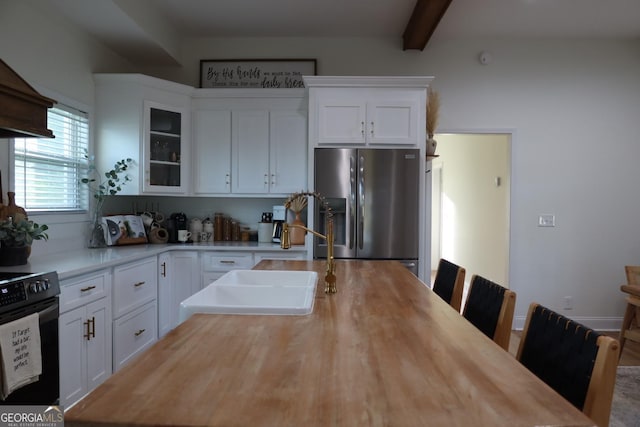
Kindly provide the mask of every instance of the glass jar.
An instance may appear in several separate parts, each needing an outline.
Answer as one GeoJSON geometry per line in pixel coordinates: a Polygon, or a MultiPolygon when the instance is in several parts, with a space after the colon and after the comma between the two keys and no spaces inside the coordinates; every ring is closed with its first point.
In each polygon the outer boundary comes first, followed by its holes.
{"type": "Polygon", "coordinates": [[[234,241],[240,241],[240,225],[238,221],[232,219],[231,223],[232,235],[231,240],[234,241]]]}
{"type": "Polygon", "coordinates": [[[215,213],[214,216],[214,241],[222,241],[223,239],[223,233],[224,215],[221,213],[215,213]]]}
{"type": "Polygon", "coordinates": [[[231,241],[232,235],[231,218],[227,216],[225,216],[223,220],[223,233],[222,240],[227,241],[231,241]]]}

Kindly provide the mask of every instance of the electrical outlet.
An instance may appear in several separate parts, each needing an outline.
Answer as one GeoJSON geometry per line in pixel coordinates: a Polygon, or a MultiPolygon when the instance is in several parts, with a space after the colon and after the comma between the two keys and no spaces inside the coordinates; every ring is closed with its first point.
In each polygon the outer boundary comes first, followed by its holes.
{"type": "Polygon", "coordinates": [[[551,214],[540,214],[539,219],[538,226],[541,227],[555,227],[555,215],[551,214]]]}
{"type": "Polygon", "coordinates": [[[565,296],[564,299],[564,310],[572,310],[573,306],[573,301],[572,296],[565,296]]]}

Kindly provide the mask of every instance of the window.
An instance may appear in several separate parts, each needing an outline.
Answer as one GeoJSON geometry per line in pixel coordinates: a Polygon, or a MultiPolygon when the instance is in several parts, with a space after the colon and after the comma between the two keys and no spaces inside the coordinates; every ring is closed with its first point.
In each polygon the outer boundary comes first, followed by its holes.
{"type": "Polygon", "coordinates": [[[48,127],[53,131],[55,138],[14,138],[15,180],[16,203],[30,212],[67,212],[85,210],[87,206],[86,188],[82,187],[79,181],[86,173],[88,165],[86,155],[88,148],[88,114],[61,104],[57,104],[48,111],[48,127]]]}

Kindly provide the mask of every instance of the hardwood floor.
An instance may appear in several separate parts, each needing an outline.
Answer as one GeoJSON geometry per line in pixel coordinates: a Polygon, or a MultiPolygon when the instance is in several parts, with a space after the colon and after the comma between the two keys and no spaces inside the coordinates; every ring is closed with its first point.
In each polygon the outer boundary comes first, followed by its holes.
{"type": "MultiPolygon", "coordinates": [[[[624,347],[621,358],[619,362],[619,366],[640,366],[640,343],[628,340],[627,340],[624,347]]],[[[520,331],[512,331],[509,348],[509,352],[515,356],[516,355],[522,332],[520,331]]],[[[603,332],[604,334],[612,337],[618,339],[618,332],[603,332]]]]}

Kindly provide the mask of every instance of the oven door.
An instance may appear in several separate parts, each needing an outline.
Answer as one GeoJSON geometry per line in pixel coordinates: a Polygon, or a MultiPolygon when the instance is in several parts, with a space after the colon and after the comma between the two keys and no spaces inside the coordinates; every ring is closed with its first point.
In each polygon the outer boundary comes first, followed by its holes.
{"type": "Polygon", "coordinates": [[[4,324],[36,312],[39,312],[42,362],[42,373],[36,382],[26,385],[12,392],[4,401],[0,400],[0,405],[59,405],[59,364],[58,331],[59,304],[57,296],[10,312],[0,314],[0,324],[4,324]]]}

